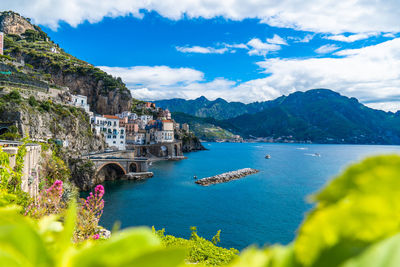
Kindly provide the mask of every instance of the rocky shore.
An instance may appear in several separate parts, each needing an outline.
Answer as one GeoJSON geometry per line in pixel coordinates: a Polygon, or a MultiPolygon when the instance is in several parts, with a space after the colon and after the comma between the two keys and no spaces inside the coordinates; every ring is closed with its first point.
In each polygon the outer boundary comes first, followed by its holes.
{"type": "Polygon", "coordinates": [[[142,180],[153,177],[154,176],[153,172],[143,172],[141,173],[129,173],[123,176],[122,179],[125,180],[142,180]]]}
{"type": "Polygon", "coordinates": [[[257,173],[260,171],[255,169],[249,168],[243,168],[245,169],[241,169],[234,171],[228,172],[214,176],[205,178],[196,181],[194,182],[203,186],[207,186],[209,185],[227,182],[245,177],[246,176],[257,173]]]}

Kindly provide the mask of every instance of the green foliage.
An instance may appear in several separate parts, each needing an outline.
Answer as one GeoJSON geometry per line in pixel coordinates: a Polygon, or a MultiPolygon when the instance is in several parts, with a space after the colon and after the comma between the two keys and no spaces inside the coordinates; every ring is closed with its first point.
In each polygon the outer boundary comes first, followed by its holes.
{"type": "Polygon", "coordinates": [[[88,241],[81,245],[72,244],[71,240],[75,225],[76,211],[74,205],[70,205],[64,225],[60,223],[58,216],[45,217],[36,222],[27,217],[18,214],[17,210],[10,208],[0,208],[0,261],[3,266],[81,266],[155,266],[182,266],[185,256],[184,250],[176,248],[166,248],[162,246],[160,240],[148,229],[144,228],[128,229],[115,234],[108,240],[102,241],[88,241]]]}
{"type": "Polygon", "coordinates": [[[214,245],[215,245],[220,242],[221,242],[220,237],[221,230],[218,230],[216,234],[212,239],[213,240],[211,240],[214,245]]]}
{"type": "Polygon", "coordinates": [[[49,100],[45,101],[42,101],[39,106],[39,110],[42,112],[48,112],[50,111],[52,106],[52,102],[49,100]]]}
{"type": "Polygon", "coordinates": [[[340,251],[340,256],[328,260],[330,265],[332,266],[360,253],[366,248],[375,242],[395,234],[400,231],[400,203],[397,198],[400,192],[400,158],[396,156],[386,156],[384,157],[371,158],[349,168],[345,173],[333,181],[313,198],[318,204],[302,225],[295,243],[295,251],[299,261],[306,265],[319,264],[328,264],[325,254],[334,253],[340,251]]]}
{"type": "MultiPolygon", "coordinates": [[[[182,248],[187,250],[188,252],[186,260],[191,263],[197,263],[214,266],[226,265],[238,256],[239,251],[232,248],[228,250],[224,248],[215,246],[212,242],[198,236],[196,227],[191,227],[191,235],[190,239],[179,238],[169,235],[165,235],[165,231],[164,229],[157,231],[153,230],[161,239],[164,246],[168,248],[182,248]]],[[[220,231],[215,235],[219,237],[220,231]]]]}
{"type": "Polygon", "coordinates": [[[19,140],[21,137],[19,133],[18,128],[14,125],[13,125],[9,127],[6,132],[1,135],[0,134],[0,139],[7,140],[19,140]]]}
{"type": "Polygon", "coordinates": [[[10,94],[5,95],[2,97],[4,100],[16,103],[20,103],[22,98],[20,94],[17,90],[14,90],[9,93],[10,94]]]}
{"type": "Polygon", "coordinates": [[[38,104],[38,102],[34,96],[30,96],[28,100],[28,102],[32,107],[36,107],[38,104]]]}
{"type": "Polygon", "coordinates": [[[28,203],[29,199],[29,195],[21,190],[21,180],[23,164],[22,158],[26,152],[25,144],[18,151],[16,156],[16,164],[13,169],[10,165],[10,154],[6,153],[0,146],[0,207],[5,206],[12,204],[16,204],[25,207],[28,203]]]}
{"type": "Polygon", "coordinates": [[[70,170],[67,165],[64,161],[60,156],[59,149],[57,145],[52,145],[52,149],[51,154],[47,152],[42,153],[41,174],[45,181],[47,186],[52,185],[56,180],[60,180],[64,182],[68,181],[71,175],[70,170]]]}

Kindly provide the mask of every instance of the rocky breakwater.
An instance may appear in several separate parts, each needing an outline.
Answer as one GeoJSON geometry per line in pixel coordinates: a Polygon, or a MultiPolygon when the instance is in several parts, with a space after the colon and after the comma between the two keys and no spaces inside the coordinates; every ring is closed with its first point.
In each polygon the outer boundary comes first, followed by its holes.
{"type": "Polygon", "coordinates": [[[121,178],[121,179],[126,180],[144,180],[148,178],[150,178],[154,176],[153,172],[148,172],[134,173],[130,172],[132,173],[128,173],[121,178]]]}
{"type": "Polygon", "coordinates": [[[260,171],[255,169],[249,168],[243,168],[245,169],[241,169],[234,171],[228,172],[214,176],[201,179],[200,179],[194,182],[196,183],[205,186],[227,182],[245,177],[246,176],[257,173],[260,171]]]}

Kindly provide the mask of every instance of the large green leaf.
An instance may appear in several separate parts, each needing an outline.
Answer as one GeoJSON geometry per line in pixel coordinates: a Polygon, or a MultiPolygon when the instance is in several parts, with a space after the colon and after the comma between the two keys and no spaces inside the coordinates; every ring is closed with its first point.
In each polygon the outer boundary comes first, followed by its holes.
{"type": "Polygon", "coordinates": [[[149,228],[138,228],[130,229],[121,231],[115,234],[107,241],[85,248],[79,250],[75,256],[73,256],[69,262],[70,266],[78,266],[87,267],[91,266],[95,267],[102,266],[134,266],[133,263],[138,262],[145,263],[149,266],[152,266],[152,262],[158,262],[156,255],[164,256],[167,266],[177,266],[177,263],[182,263],[185,257],[185,253],[177,249],[171,250],[171,259],[165,259],[165,254],[160,250],[161,246],[160,241],[149,228]],[[154,257],[150,257],[152,252],[154,257]]]}
{"type": "Polygon", "coordinates": [[[400,234],[396,235],[373,245],[367,249],[360,255],[351,259],[344,263],[341,267],[396,267],[400,266],[400,234]]]}
{"type": "Polygon", "coordinates": [[[307,266],[336,266],[347,259],[360,253],[372,243],[395,234],[400,230],[400,156],[381,156],[368,159],[351,167],[342,175],[335,179],[312,199],[318,201],[316,208],[308,215],[300,229],[295,244],[295,250],[296,256],[300,262],[307,266]]]}
{"type": "Polygon", "coordinates": [[[33,223],[28,219],[18,214],[15,209],[9,208],[0,208],[0,262],[2,265],[6,263],[8,264],[3,266],[53,266],[53,261],[46,248],[45,244],[40,236],[33,226],[33,223]]]}

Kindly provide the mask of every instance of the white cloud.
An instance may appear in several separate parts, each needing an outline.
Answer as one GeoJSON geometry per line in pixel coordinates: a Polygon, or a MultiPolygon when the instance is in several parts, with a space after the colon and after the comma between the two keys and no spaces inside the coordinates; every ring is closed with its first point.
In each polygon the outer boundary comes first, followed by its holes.
{"type": "Polygon", "coordinates": [[[238,49],[243,49],[248,50],[248,54],[251,55],[265,56],[270,52],[277,51],[281,49],[281,45],[287,45],[286,41],[279,36],[275,34],[273,38],[267,39],[267,42],[262,42],[259,38],[254,38],[247,42],[247,44],[240,43],[238,44],[228,44],[224,43],[222,48],[206,47],[197,46],[189,47],[190,46],[183,47],[177,46],[176,48],[179,52],[186,53],[191,53],[214,54],[222,54],[228,52],[234,53],[238,49]]]}
{"type": "Polygon", "coordinates": [[[360,40],[367,39],[371,37],[376,36],[379,34],[375,32],[371,32],[369,33],[365,33],[353,34],[348,36],[342,35],[344,34],[338,35],[325,36],[324,38],[327,39],[343,42],[349,42],[347,43],[354,42],[360,40]]]}
{"type": "Polygon", "coordinates": [[[228,52],[228,48],[224,47],[224,48],[203,47],[199,46],[194,46],[192,47],[176,47],[176,48],[179,52],[186,53],[192,53],[211,54],[223,54],[226,52],[228,52]]]}
{"type": "Polygon", "coordinates": [[[324,45],[315,50],[315,52],[321,54],[325,54],[330,53],[339,49],[340,47],[337,46],[333,44],[326,44],[328,45],[324,45]]]}
{"type": "Polygon", "coordinates": [[[395,34],[393,33],[386,33],[382,35],[384,36],[382,37],[391,38],[395,38],[395,34]]]}
{"type": "Polygon", "coordinates": [[[143,87],[156,88],[166,86],[184,86],[190,84],[194,82],[202,81],[204,76],[202,72],[189,68],[171,68],[167,66],[153,66],[155,67],[147,66],[121,67],[117,67],[99,66],[99,68],[112,75],[117,77],[121,77],[125,83],[129,86],[134,87],[143,87]]]}
{"type": "Polygon", "coordinates": [[[245,44],[242,43],[238,44],[225,44],[226,47],[231,48],[244,49],[248,49],[248,46],[245,44]]]}
{"type": "Polygon", "coordinates": [[[264,70],[266,77],[239,83],[221,78],[206,83],[203,72],[192,69],[175,69],[164,66],[150,67],[110,68],[102,67],[105,71],[109,71],[116,76],[121,76],[132,90],[133,96],[149,100],[179,97],[190,99],[204,95],[211,99],[221,97],[230,101],[253,102],[273,99],[283,94],[287,94],[297,91],[304,91],[315,88],[328,88],[350,97],[355,97],[370,107],[394,111],[400,109],[400,55],[400,37],[380,44],[359,49],[347,49],[335,53],[338,57],[329,57],[302,59],[284,59],[276,58],[266,59],[256,64],[264,70]]]}
{"type": "Polygon", "coordinates": [[[286,41],[278,35],[276,34],[274,34],[273,38],[269,38],[268,37],[267,42],[271,44],[284,45],[288,45],[286,41]]]}
{"type": "Polygon", "coordinates": [[[261,40],[257,38],[252,38],[247,44],[248,47],[250,47],[250,49],[248,53],[250,55],[256,55],[265,56],[268,52],[280,50],[281,46],[276,44],[265,43],[261,41],[261,40]]]}
{"type": "Polygon", "coordinates": [[[177,20],[184,17],[193,18],[199,17],[210,18],[221,16],[228,19],[239,20],[247,18],[257,18],[272,26],[293,28],[315,32],[321,32],[337,34],[347,32],[359,33],[370,32],[400,32],[400,26],[398,20],[400,13],[400,2],[393,0],[372,0],[348,1],[326,0],[305,1],[291,0],[275,0],[267,1],[263,0],[243,1],[197,0],[137,0],[133,1],[125,0],[115,0],[111,1],[105,0],[50,0],[46,1],[40,0],[1,0],[1,10],[14,10],[34,19],[35,22],[56,28],[60,21],[64,21],[75,27],[86,20],[93,23],[101,20],[106,16],[113,17],[131,15],[138,17],[144,16],[140,10],[155,11],[167,18],[177,20]]]}
{"type": "Polygon", "coordinates": [[[314,35],[312,34],[307,34],[306,36],[297,42],[305,43],[309,43],[314,37],[314,35]]]}
{"type": "MultiPolygon", "coordinates": [[[[326,57],[322,58],[298,59],[267,59],[257,64],[265,70],[265,73],[270,76],[258,80],[256,85],[251,85],[256,87],[267,86],[274,89],[283,94],[287,94],[296,91],[303,91],[315,88],[326,88],[334,90],[348,96],[355,97],[366,103],[372,107],[378,107],[387,110],[395,110],[400,109],[400,90],[400,71],[400,37],[380,44],[359,49],[350,49],[337,52],[334,54],[343,57],[335,58],[326,57]]],[[[265,96],[270,95],[269,91],[266,91],[265,96]]]]}

